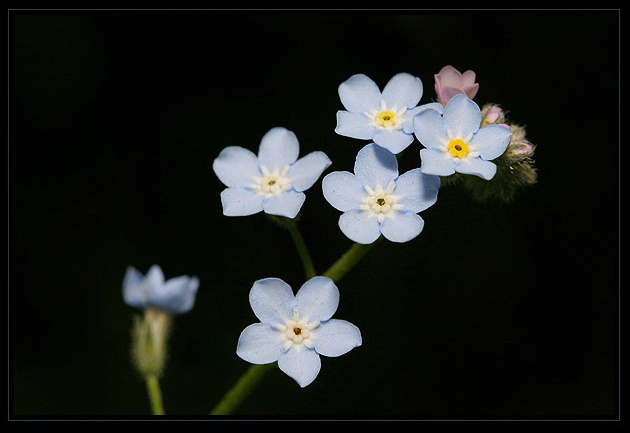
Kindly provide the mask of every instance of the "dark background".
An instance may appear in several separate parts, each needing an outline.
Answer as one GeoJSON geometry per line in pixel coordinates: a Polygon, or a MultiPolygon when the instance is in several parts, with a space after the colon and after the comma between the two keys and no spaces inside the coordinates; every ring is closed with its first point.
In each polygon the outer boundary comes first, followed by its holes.
{"type": "MultiPolygon", "coordinates": [[[[355,154],[366,142],[336,135],[337,86],[356,72],[368,75],[382,88],[394,74],[405,71],[420,77],[424,84],[423,104],[434,99],[433,76],[445,65],[476,72],[480,88],[476,103],[500,102],[514,123],[527,124],[527,135],[536,147],[539,183],[520,192],[512,203],[478,203],[463,187],[442,188],[437,205],[422,213],[426,226],[419,238],[404,244],[381,243],[340,282],[341,301],[336,316],[360,327],[364,345],[338,358],[323,358],[320,376],[304,390],[280,371],[271,372],[237,411],[238,416],[447,419],[614,419],[618,416],[619,138],[619,11],[272,11],[166,10],[14,11],[9,12],[9,133],[8,150],[10,415],[21,417],[102,417],[145,416],[150,410],[144,384],[130,365],[130,330],[135,310],[122,302],[121,282],[129,264],[144,272],[156,262],[168,277],[197,274],[201,282],[194,310],[176,318],[169,361],[162,383],[166,412],[186,417],[206,414],[249,366],[234,354],[241,329],[256,321],[247,300],[253,281],[275,275],[298,289],[305,277],[289,235],[262,215],[233,218],[222,216],[219,195],[223,187],[210,166],[223,147],[237,145],[256,151],[262,135],[276,125],[295,131],[303,154],[322,149],[334,163],[327,171],[352,170],[355,154]]],[[[322,272],[352,244],[337,228],[338,212],[322,198],[320,181],[308,193],[299,223],[318,270],[322,272]]],[[[419,166],[417,140],[402,155],[401,172],[419,166]]]]}

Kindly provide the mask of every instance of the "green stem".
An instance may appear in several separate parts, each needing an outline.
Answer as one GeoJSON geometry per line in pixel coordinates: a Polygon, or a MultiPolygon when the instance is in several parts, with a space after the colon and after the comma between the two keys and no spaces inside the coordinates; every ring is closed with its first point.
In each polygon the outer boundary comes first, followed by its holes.
{"type": "Polygon", "coordinates": [[[245,398],[250,394],[252,390],[269,370],[277,364],[275,362],[270,364],[255,364],[250,366],[248,370],[244,373],[231,389],[226,393],[221,401],[214,407],[210,413],[212,415],[224,415],[232,413],[245,398]]]}
{"type": "Polygon", "coordinates": [[[374,246],[378,241],[371,244],[360,244],[356,243],[349,248],[347,252],[338,259],[323,275],[332,279],[333,281],[337,282],[359,262],[374,246]]]}
{"type": "Polygon", "coordinates": [[[158,377],[153,374],[149,374],[145,376],[147,390],[151,404],[152,410],[153,415],[163,415],[165,414],[162,401],[162,396],[158,377]]]}
{"type": "Polygon", "coordinates": [[[290,233],[297,250],[302,262],[306,276],[307,280],[317,275],[311,258],[303,238],[297,226],[296,220],[291,220],[285,225],[290,233]]]}

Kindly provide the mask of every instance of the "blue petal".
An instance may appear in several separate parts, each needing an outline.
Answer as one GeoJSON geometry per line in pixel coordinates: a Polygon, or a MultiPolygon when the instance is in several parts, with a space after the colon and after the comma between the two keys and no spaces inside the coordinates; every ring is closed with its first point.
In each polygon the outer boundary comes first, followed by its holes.
{"type": "Polygon", "coordinates": [[[337,124],[335,130],[336,133],[340,135],[358,139],[370,139],[373,137],[376,127],[370,123],[369,119],[363,112],[359,113],[355,113],[346,111],[337,111],[337,124]]]}
{"type": "Polygon", "coordinates": [[[342,320],[333,319],[322,324],[314,330],[314,347],[317,352],[323,356],[334,357],[340,356],[348,352],[352,349],[362,344],[362,337],[359,328],[349,322],[342,320]]]}
{"type": "Polygon", "coordinates": [[[315,350],[307,348],[304,346],[294,346],[279,356],[278,363],[279,369],[295,380],[302,388],[310,384],[317,376],[321,367],[321,361],[319,356],[315,350]]]}
{"type": "Polygon", "coordinates": [[[221,182],[229,187],[244,187],[252,183],[254,178],[261,176],[257,156],[252,152],[244,148],[236,146],[231,146],[222,150],[219,155],[213,162],[213,170],[221,182]]]}
{"type": "Polygon", "coordinates": [[[295,298],[292,290],[290,286],[282,280],[278,278],[266,278],[256,281],[253,285],[249,295],[249,301],[253,311],[257,318],[263,323],[271,325],[282,324],[293,316],[293,311],[296,304],[295,298]]]}
{"type": "Polygon", "coordinates": [[[424,226],[424,220],[418,215],[411,211],[402,211],[396,213],[393,217],[385,219],[382,223],[380,228],[381,232],[385,238],[393,242],[406,242],[414,238],[420,234],[424,226]]]}
{"type": "Polygon", "coordinates": [[[338,91],[341,101],[344,106],[348,111],[356,113],[364,113],[380,107],[381,93],[377,85],[369,78],[362,74],[355,74],[339,86],[338,91]]]}
{"type": "Polygon", "coordinates": [[[363,204],[362,200],[367,194],[358,178],[353,174],[346,171],[331,172],[323,178],[322,183],[323,194],[326,200],[335,208],[343,212],[353,209],[357,209],[363,204]]]}
{"type": "Polygon", "coordinates": [[[307,190],[312,187],[314,183],[318,180],[321,175],[332,163],[326,154],[320,151],[314,151],[299,159],[291,166],[288,175],[291,179],[291,183],[294,189],[299,192],[307,190]]]}
{"type": "Polygon", "coordinates": [[[413,122],[415,135],[424,147],[432,149],[441,149],[449,142],[444,126],[444,122],[442,116],[435,110],[427,109],[414,117],[413,122]]]}
{"type": "Polygon", "coordinates": [[[429,103],[411,109],[406,112],[403,116],[403,118],[407,119],[403,124],[403,131],[411,135],[414,131],[414,123],[413,121],[415,116],[427,110],[431,110],[436,111],[441,115],[443,111],[443,106],[439,103],[429,103]]]}
{"type": "Polygon", "coordinates": [[[481,121],[481,113],[479,108],[475,102],[470,99],[464,94],[457,94],[448,102],[444,109],[444,117],[446,130],[451,132],[453,138],[465,139],[470,134],[476,133],[479,129],[481,121]]]}
{"type": "Polygon", "coordinates": [[[277,361],[279,357],[284,350],[284,340],[279,331],[266,324],[258,323],[247,326],[242,332],[238,340],[236,353],[239,357],[248,362],[255,364],[266,364],[277,361]]]}
{"type": "Polygon", "coordinates": [[[403,205],[405,210],[409,210],[415,213],[421,212],[434,204],[437,200],[440,183],[440,179],[438,176],[423,174],[420,168],[416,168],[409,171],[400,176],[396,181],[396,186],[393,193],[401,197],[396,203],[403,205]]]}
{"type": "Polygon", "coordinates": [[[324,321],[330,319],[337,309],[339,302],[339,291],[332,279],[322,276],[316,276],[304,283],[296,295],[297,307],[301,317],[306,318],[309,322],[314,321],[324,321]]]}
{"type": "Polygon", "coordinates": [[[380,146],[390,151],[391,153],[396,154],[401,152],[409,146],[413,141],[413,135],[406,133],[402,130],[388,130],[382,129],[376,131],[373,138],[374,142],[380,146]]]}
{"type": "Polygon", "coordinates": [[[511,138],[512,132],[503,126],[494,124],[492,125],[488,125],[480,129],[473,137],[469,144],[471,151],[479,152],[482,159],[487,160],[492,160],[502,155],[506,150],[511,138]]]}
{"type": "Polygon", "coordinates": [[[264,200],[262,204],[263,209],[267,214],[282,216],[289,218],[295,218],[299,212],[304,202],[306,197],[304,193],[290,190],[275,196],[272,196],[264,200]]]}
{"type": "Polygon", "coordinates": [[[258,155],[260,166],[265,166],[270,172],[275,169],[282,170],[284,166],[293,164],[297,160],[299,153],[299,143],[295,134],[287,129],[280,127],[274,127],[263,136],[260,145],[258,155]]]}
{"type": "Polygon", "coordinates": [[[395,155],[386,149],[373,143],[370,143],[361,149],[357,155],[354,167],[354,173],[364,186],[366,185],[373,189],[378,185],[384,188],[393,180],[398,176],[398,163],[395,155]]]}
{"type": "Polygon", "coordinates": [[[251,215],[262,211],[263,197],[252,190],[241,188],[227,188],[221,192],[221,199],[224,216],[242,216],[251,215]]]}
{"type": "Polygon", "coordinates": [[[182,276],[170,279],[160,286],[156,288],[153,294],[152,306],[174,314],[181,314],[189,311],[194,306],[195,298],[199,285],[199,279],[196,277],[182,276]]]}
{"type": "Polygon", "coordinates": [[[126,271],[123,281],[123,298],[125,303],[131,306],[139,308],[144,307],[147,303],[149,293],[146,286],[142,284],[144,279],[142,275],[138,270],[131,266],[129,266],[126,271]]]}
{"type": "Polygon", "coordinates": [[[421,163],[421,170],[424,174],[443,176],[448,176],[455,173],[455,163],[448,153],[432,149],[423,149],[420,151],[421,163]]]}
{"type": "Polygon", "coordinates": [[[416,106],[422,97],[423,91],[423,86],[421,80],[419,78],[407,73],[400,73],[392,77],[383,90],[382,97],[385,101],[388,108],[411,108],[416,106]]]}
{"type": "Polygon", "coordinates": [[[380,224],[377,218],[367,211],[359,210],[351,210],[341,215],[339,219],[339,226],[342,232],[350,239],[355,242],[362,244],[368,244],[372,243],[378,239],[380,235],[380,224]]]}
{"type": "Polygon", "coordinates": [[[496,173],[497,169],[495,164],[477,157],[478,158],[468,158],[461,161],[459,163],[456,167],[456,171],[461,173],[475,175],[484,179],[489,180],[493,178],[496,173]]]}

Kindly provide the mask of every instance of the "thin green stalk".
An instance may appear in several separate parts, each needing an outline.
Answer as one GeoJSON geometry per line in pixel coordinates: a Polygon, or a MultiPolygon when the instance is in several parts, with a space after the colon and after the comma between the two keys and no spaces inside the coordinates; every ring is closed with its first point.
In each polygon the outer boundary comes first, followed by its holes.
{"type": "Polygon", "coordinates": [[[162,401],[162,396],[158,377],[153,374],[149,374],[145,376],[147,390],[151,404],[152,412],[155,415],[163,415],[165,414],[162,401]]]}
{"type": "Polygon", "coordinates": [[[246,397],[250,394],[252,390],[264,376],[272,367],[276,366],[276,362],[269,364],[255,364],[250,366],[248,370],[244,373],[231,389],[226,393],[221,401],[214,407],[210,413],[212,415],[226,415],[232,413],[246,397]]]}
{"type": "Polygon", "coordinates": [[[307,280],[317,275],[311,258],[303,238],[297,226],[297,224],[293,219],[285,225],[290,233],[297,250],[302,262],[307,280]]]}
{"type": "Polygon", "coordinates": [[[378,241],[371,244],[360,244],[356,243],[351,246],[346,253],[339,258],[323,275],[332,279],[333,281],[337,282],[359,262],[374,246],[378,241]]]}

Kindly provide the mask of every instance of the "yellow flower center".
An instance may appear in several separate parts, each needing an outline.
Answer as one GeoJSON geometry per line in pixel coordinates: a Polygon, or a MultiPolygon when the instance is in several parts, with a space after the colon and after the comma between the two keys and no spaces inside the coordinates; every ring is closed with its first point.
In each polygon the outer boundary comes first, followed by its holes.
{"type": "Polygon", "coordinates": [[[460,139],[454,139],[449,142],[448,146],[448,150],[454,157],[461,158],[465,157],[469,153],[469,148],[467,143],[460,139]]]}
{"type": "Polygon", "coordinates": [[[377,122],[379,126],[384,127],[393,126],[395,122],[396,116],[396,114],[390,110],[386,110],[388,111],[382,111],[377,114],[377,122]]]}

